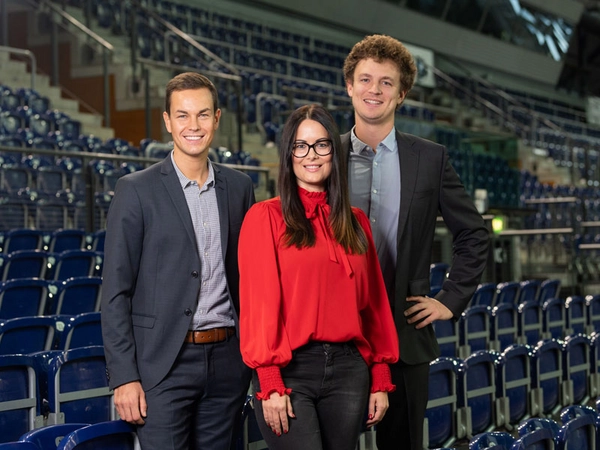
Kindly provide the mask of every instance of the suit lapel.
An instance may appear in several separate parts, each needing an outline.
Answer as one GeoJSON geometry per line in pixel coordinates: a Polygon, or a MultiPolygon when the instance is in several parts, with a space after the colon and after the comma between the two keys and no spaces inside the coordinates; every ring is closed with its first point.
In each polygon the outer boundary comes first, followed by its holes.
{"type": "Polygon", "coordinates": [[[396,132],[396,136],[398,148],[398,153],[400,161],[401,181],[401,197],[398,224],[397,245],[399,246],[400,241],[405,228],[410,207],[417,178],[418,162],[418,153],[413,146],[414,142],[408,139],[406,135],[396,132]]]}
{"type": "Polygon", "coordinates": [[[220,168],[217,164],[213,164],[215,176],[215,187],[218,209],[221,237],[221,243],[223,258],[225,260],[227,250],[228,240],[229,218],[229,208],[227,182],[227,178],[221,172],[220,168]]]}
{"type": "Polygon", "coordinates": [[[175,206],[182,223],[190,240],[196,249],[197,247],[197,242],[188,206],[183,193],[179,179],[173,165],[170,157],[166,157],[162,163],[161,171],[163,183],[172,201],[175,206]]]}

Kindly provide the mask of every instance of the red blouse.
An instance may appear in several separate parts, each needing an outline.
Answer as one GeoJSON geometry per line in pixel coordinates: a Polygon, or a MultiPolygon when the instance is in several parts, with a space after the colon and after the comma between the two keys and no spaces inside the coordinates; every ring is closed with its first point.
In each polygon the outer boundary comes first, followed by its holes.
{"type": "Polygon", "coordinates": [[[247,213],[241,230],[238,250],[240,274],[240,335],[242,358],[248,366],[257,370],[262,392],[256,394],[258,399],[267,399],[272,392],[289,393],[281,377],[280,368],[286,366],[292,358],[292,351],[312,341],[335,342],[353,341],[371,370],[371,392],[394,390],[388,364],[396,362],[399,356],[398,339],[375,248],[368,219],[361,210],[353,207],[353,212],[366,233],[369,245],[367,253],[360,255],[348,254],[334,239],[327,219],[330,211],[325,192],[310,192],[298,187],[299,194],[316,235],[316,246],[300,249],[284,244],[285,225],[279,197],[255,204],[247,213]]]}

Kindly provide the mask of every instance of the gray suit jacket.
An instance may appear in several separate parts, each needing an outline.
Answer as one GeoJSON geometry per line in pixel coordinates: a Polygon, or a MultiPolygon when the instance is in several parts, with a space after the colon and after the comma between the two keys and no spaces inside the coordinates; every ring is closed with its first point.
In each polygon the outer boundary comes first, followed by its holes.
{"type": "MultiPolygon", "coordinates": [[[[440,353],[432,325],[417,330],[414,325],[407,324],[404,311],[412,305],[406,301],[407,296],[428,295],[430,291],[429,272],[437,215],[441,215],[453,237],[453,259],[449,275],[436,298],[449,308],[457,319],[465,308],[478,284],[486,264],[489,234],[482,218],[452,167],[445,147],[409,134],[396,132],[401,176],[401,195],[398,225],[397,255],[394,298],[390,300],[400,341],[400,359],[410,365],[434,360],[440,353]]],[[[351,148],[350,132],[342,135],[342,148],[349,152],[351,148]]]]}
{"type": "MultiPolygon", "coordinates": [[[[102,306],[102,328],[110,387],[114,388],[131,381],[141,380],[144,389],[150,389],[163,379],[172,366],[181,348],[195,311],[200,287],[201,269],[191,217],[180,183],[170,157],[144,170],[124,176],[118,181],[108,214],[103,273],[102,306]]],[[[220,220],[222,248],[229,292],[236,318],[239,311],[239,275],[237,261],[238,236],[245,213],[255,201],[252,183],[248,175],[213,163],[215,174],[215,186],[220,220]]]]}

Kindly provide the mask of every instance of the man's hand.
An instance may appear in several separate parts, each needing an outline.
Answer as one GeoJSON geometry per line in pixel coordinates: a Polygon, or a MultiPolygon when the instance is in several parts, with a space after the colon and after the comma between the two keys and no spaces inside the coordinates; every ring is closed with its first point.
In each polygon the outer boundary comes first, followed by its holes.
{"type": "Polygon", "coordinates": [[[389,406],[388,393],[386,392],[376,392],[370,394],[368,408],[368,419],[366,423],[367,427],[369,428],[381,421],[387,410],[389,406]]]}
{"type": "Polygon", "coordinates": [[[453,316],[452,312],[444,305],[436,299],[425,296],[413,296],[407,298],[407,301],[415,303],[411,307],[405,310],[404,314],[407,319],[407,324],[412,324],[421,320],[423,320],[414,327],[418,329],[422,328],[437,320],[450,320],[453,316]]]}
{"type": "Polygon", "coordinates": [[[264,419],[266,423],[277,436],[281,436],[282,433],[287,433],[289,430],[289,422],[288,417],[295,418],[290,397],[287,395],[280,396],[277,392],[271,394],[269,399],[265,400],[261,400],[264,419]]]}
{"type": "Polygon", "coordinates": [[[144,419],[147,413],[147,406],[144,392],[140,382],[138,381],[134,381],[120,386],[114,389],[114,402],[120,417],[127,422],[138,425],[142,425],[145,423],[144,419]]]}

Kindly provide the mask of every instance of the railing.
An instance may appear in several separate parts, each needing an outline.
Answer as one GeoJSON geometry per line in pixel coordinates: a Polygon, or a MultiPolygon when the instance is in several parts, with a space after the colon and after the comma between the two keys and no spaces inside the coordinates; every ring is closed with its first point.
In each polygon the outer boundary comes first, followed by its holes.
{"type": "Polygon", "coordinates": [[[31,51],[12,47],[4,46],[0,46],[0,52],[4,52],[17,55],[23,56],[29,58],[31,66],[30,85],[31,89],[35,89],[35,86],[37,67],[35,55],[31,51]]]}

